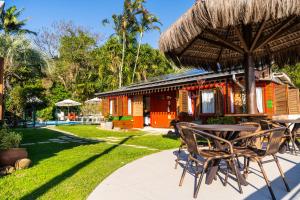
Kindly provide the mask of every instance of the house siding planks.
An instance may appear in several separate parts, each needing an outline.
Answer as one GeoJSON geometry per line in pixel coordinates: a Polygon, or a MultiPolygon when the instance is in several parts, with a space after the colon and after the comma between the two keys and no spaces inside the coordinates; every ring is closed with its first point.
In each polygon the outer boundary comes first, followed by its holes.
{"type": "Polygon", "coordinates": [[[289,89],[288,92],[288,102],[289,114],[299,114],[300,112],[300,106],[299,93],[299,89],[289,89]]]}
{"type": "Polygon", "coordinates": [[[287,86],[285,85],[275,85],[275,102],[276,100],[275,109],[275,114],[280,115],[288,114],[288,97],[287,86]]]}
{"type": "Polygon", "coordinates": [[[105,118],[108,114],[109,116],[109,98],[103,98],[102,101],[102,113],[104,117],[105,115],[105,118]]]}
{"type": "Polygon", "coordinates": [[[179,112],[182,113],[188,113],[188,91],[186,90],[179,90],[179,112]]]}

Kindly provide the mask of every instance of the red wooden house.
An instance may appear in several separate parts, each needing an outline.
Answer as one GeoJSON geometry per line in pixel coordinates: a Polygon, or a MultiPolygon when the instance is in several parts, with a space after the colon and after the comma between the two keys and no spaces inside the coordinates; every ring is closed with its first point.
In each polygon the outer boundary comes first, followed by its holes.
{"type": "MultiPolygon", "coordinates": [[[[243,70],[216,73],[212,72],[205,72],[201,70],[193,69],[180,74],[173,74],[155,78],[149,81],[139,83],[113,91],[98,93],[95,95],[103,99],[102,112],[104,116],[111,115],[117,117],[126,116],[126,120],[114,120],[114,126],[124,128],[142,128],[146,125],[157,128],[168,128],[172,120],[177,119],[184,116],[186,120],[205,120],[209,117],[244,113],[246,108],[245,104],[244,89],[243,70]]],[[[269,69],[256,72],[256,82],[257,112],[271,117],[275,115],[281,115],[300,114],[299,88],[298,90],[284,73],[271,73],[269,69]]]]}

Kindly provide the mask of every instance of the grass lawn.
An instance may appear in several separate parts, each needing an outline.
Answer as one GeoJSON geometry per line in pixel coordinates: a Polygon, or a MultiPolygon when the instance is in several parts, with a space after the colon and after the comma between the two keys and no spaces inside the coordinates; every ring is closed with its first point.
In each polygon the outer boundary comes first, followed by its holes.
{"type": "MultiPolygon", "coordinates": [[[[75,199],[85,199],[101,181],[103,181],[106,177],[119,168],[132,161],[147,155],[158,152],[146,149],[139,149],[131,147],[119,145],[109,144],[103,142],[99,143],[90,143],[86,144],[72,143],[67,143],[61,144],[57,143],[41,144],[26,146],[30,158],[33,162],[32,167],[28,169],[18,171],[11,175],[0,178],[0,199],[22,199],[26,200],[39,199],[75,199]]],[[[146,133],[138,132],[110,132],[98,130],[95,126],[71,126],[58,128],[69,131],[82,137],[121,137],[117,144],[135,144],[155,148],[160,150],[178,147],[178,141],[172,138],[168,138],[160,136],[142,136],[146,133]]],[[[46,141],[49,139],[57,138],[63,135],[57,132],[45,129],[18,129],[23,135],[23,143],[33,143],[46,141]]]]}
{"type": "Polygon", "coordinates": [[[98,126],[82,125],[78,125],[74,126],[58,126],[57,128],[61,130],[70,132],[80,137],[97,138],[117,137],[115,138],[131,137],[124,143],[126,144],[130,144],[144,146],[161,150],[169,149],[174,148],[179,146],[179,141],[176,137],[172,136],[160,135],[149,135],[148,136],[146,132],[138,131],[113,131],[101,130],[96,127],[98,126]]]}

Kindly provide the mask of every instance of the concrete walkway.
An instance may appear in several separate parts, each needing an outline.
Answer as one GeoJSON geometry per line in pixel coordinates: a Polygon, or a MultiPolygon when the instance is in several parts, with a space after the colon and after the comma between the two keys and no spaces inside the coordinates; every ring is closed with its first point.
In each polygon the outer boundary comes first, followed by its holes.
{"type": "MultiPolygon", "coordinates": [[[[178,186],[180,176],[182,171],[180,166],[176,171],[174,168],[174,150],[169,150],[148,156],[135,161],[119,169],[102,182],[89,196],[87,200],[97,200],[101,199],[110,200],[170,200],[181,200],[192,199],[195,178],[191,174],[187,174],[182,187],[178,186]]],[[[249,185],[243,187],[244,194],[237,193],[237,184],[233,179],[229,178],[229,183],[225,188],[222,184],[219,178],[210,185],[202,184],[199,192],[198,199],[226,199],[230,200],[239,199],[271,199],[269,192],[256,163],[250,163],[251,171],[248,177],[249,185]]],[[[278,171],[275,163],[268,163],[264,165],[270,180],[277,199],[300,199],[300,155],[298,156],[287,154],[283,155],[279,154],[281,165],[285,172],[289,184],[292,191],[287,193],[278,171]]],[[[182,154],[183,158],[186,155],[182,154]]],[[[222,179],[225,176],[221,175],[222,179]]]]}

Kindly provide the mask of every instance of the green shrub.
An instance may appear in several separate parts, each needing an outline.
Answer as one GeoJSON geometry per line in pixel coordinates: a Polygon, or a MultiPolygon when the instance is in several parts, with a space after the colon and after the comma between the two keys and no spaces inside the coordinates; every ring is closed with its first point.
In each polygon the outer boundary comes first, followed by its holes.
{"type": "Polygon", "coordinates": [[[4,126],[0,131],[0,149],[3,150],[9,149],[12,148],[18,148],[21,142],[22,138],[22,136],[18,133],[14,131],[9,130],[8,128],[4,126]]]}
{"type": "Polygon", "coordinates": [[[125,121],[132,120],[134,118],[131,116],[122,116],[120,119],[120,120],[125,121]]]}
{"type": "Polygon", "coordinates": [[[208,118],[207,123],[208,124],[235,124],[235,119],[232,117],[210,117],[212,118],[208,118]]]}
{"type": "Polygon", "coordinates": [[[53,119],[53,107],[51,106],[46,108],[45,108],[41,110],[37,111],[37,117],[43,120],[44,121],[48,121],[53,119]]]}

